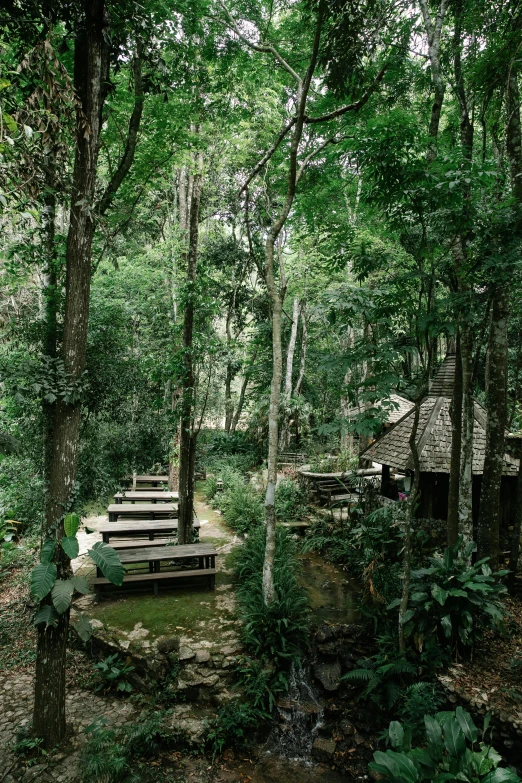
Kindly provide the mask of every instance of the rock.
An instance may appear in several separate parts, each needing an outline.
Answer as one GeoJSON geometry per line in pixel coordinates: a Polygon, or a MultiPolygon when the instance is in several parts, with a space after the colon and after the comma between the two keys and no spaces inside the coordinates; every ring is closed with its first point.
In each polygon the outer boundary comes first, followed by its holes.
{"type": "Polygon", "coordinates": [[[178,660],[181,662],[186,662],[191,660],[195,658],[195,652],[191,648],[187,647],[180,647],[179,651],[178,660]]]}
{"type": "Polygon", "coordinates": [[[160,653],[167,654],[180,651],[180,638],[177,636],[168,637],[170,636],[162,636],[157,639],[156,644],[157,648],[160,653]]]}
{"type": "Polygon", "coordinates": [[[196,651],[195,658],[196,663],[206,663],[210,661],[211,660],[211,656],[208,650],[205,650],[201,649],[196,651]]]}
{"type": "Polygon", "coordinates": [[[329,739],[317,738],[313,743],[311,753],[313,759],[321,763],[330,764],[332,761],[335,751],[336,746],[334,741],[329,739]]]}
{"type": "Polygon", "coordinates": [[[316,678],[321,684],[326,691],[333,692],[339,689],[340,685],[341,671],[341,667],[339,661],[337,660],[332,662],[322,662],[314,664],[314,674],[316,678]]]}
{"type": "Polygon", "coordinates": [[[355,732],[355,728],[351,722],[347,720],[342,720],[340,723],[340,729],[343,735],[346,736],[350,736],[354,734],[355,732]]]}

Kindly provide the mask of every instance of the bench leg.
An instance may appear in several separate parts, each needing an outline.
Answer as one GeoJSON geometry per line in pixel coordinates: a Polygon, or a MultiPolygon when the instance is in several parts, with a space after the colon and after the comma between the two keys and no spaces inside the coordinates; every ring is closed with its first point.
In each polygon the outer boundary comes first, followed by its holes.
{"type": "Polygon", "coordinates": [[[215,576],[213,573],[209,578],[209,584],[210,590],[214,590],[215,588],[215,576]]]}
{"type": "Polygon", "coordinates": [[[153,586],[153,593],[156,598],[158,595],[159,590],[158,589],[158,581],[154,581],[153,586]]]}
{"type": "Polygon", "coordinates": [[[102,536],[103,542],[108,544],[109,542],[109,534],[107,533],[103,533],[102,536]]]}

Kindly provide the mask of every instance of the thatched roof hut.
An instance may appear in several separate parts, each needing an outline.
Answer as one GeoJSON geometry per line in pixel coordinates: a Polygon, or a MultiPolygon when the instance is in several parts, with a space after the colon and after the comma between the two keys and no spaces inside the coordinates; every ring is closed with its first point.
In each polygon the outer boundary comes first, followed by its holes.
{"type": "MultiPolygon", "coordinates": [[[[421,403],[417,436],[420,465],[420,486],[421,496],[419,516],[447,519],[452,435],[450,408],[453,391],[455,372],[455,354],[448,354],[431,381],[428,393],[421,403]]],[[[413,407],[389,429],[368,447],[361,456],[383,466],[382,493],[387,496],[391,470],[401,473],[413,472],[413,463],[409,442],[414,420],[413,407]]],[[[487,414],[481,403],[474,401],[473,476],[473,516],[477,519],[481,477],[484,467],[487,414]]],[[[514,498],[519,461],[506,453],[504,460],[502,496],[503,516],[511,519],[514,509],[514,498]]]]}

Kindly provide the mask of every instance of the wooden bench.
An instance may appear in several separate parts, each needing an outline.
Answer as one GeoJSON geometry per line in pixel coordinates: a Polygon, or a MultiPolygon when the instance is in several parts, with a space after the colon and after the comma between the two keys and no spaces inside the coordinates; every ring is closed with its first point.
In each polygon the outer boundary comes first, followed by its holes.
{"type": "Polygon", "coordinates": [[[306,461],[306,455],[301,453],[297,453],[281,452],[278,457],[278,465],[295,467],[298,465],[304,465],[306,461]]]}
{"type": "MultiPolygon", "coordinates": [[[[102,524],[99,528],[99,531],[102,535],[102,539],[105,543],[109,543],[111,537],[119,537],[134,534],[144,535],[148,536],[149,541],[153,541],[158,533],[165,535],[169,533],[176,533],[178,528],[178,520],[171,520],[158,521],[146,520],[132,520],[125,522],[118,522],[102,524]]],[[[194,531],[199,531],[200,525],[200,520],[194,519],[193,524],[194,531]]]]}
{"type": "Polygon", "coordinates": [[[326,505],[330,508],[333,506],[342,504],[343,505],[356,505],[359,501],[359,496],[354,493],[343,493],[333,494],[327,490],[323,492],[322,496],[325,500],[326,505]]]}
{"type": "Polygon", "coordinates": [[[129,504],[127,505],[118,503],[109,505],[108,510],[108,514],[109,522],[116,522],[118,518],[122,517],[127,519],[131,518],[140,519],[142,522],[145,518],[156,519],[172,519],[178,517],[178,508],[177,504],[170,503],[152,504],[129,504]]]}
{"type": "MultiPolygon", "coordinates": [[[[155,594],[157,594],[159,580],[202,577],[209,577],[210,588],[214,589],[216,569],[215,565],[216,551],[214,546],[209,544],[192,544],[130,549],[121,550],[119,554],[120,560],[123,565],[142,564],[148,564],[149,574],[125,574],[123,584],[120,589],[125,589],[125,585],[138,581],[149,582],[153,584],[155,594]],[[197,560],[198,567],[185,569],[161,571],[161,563],[166,561],[177,561],[190,564],[197,560]],[[141,576],[142,580],[136,580],[135,576],[141,576]]],[[[103,577],[98,566],[97,575],[93,583],[95,590],[102,590],[112,583],[103,577]]]]}
{"type": "Polygon", "coordinates": [[[154,596],[158,595],[160,582],[166,584],[174,580],[191,580],[208,578],[209,589],[213,590],[215,586],[215,582],[216,568],[205,568],[200,569],[170,572],[171,571],[154,573],[129,575],[125,577],[121,587],[112,584],[105,577],[97,577],[92,580],[92,584],[96,593],[100,593],[109,590],[112,592],[119,592],[123,591],[130,585],[152,585],[154,596]]]}
{"type": "Polygon", "coordinates": [[[136,475],[131,477],[132,483],[132,488],[135,489],[138,484],[149,484],[156,487],[160,484],[164,484],[168,485],[168,481],[169,479],[168,475],[136,475]]]}
{"type": "Polygon", "coordinates": [[[171,502],[179,500],[179,493],[159,490],[150,490],[146,491],[127,491],[114,494],[114,499],[117,504],[120,504],[124,502],[136,503],[137,502],[148,502],[152,503],[163,502],[171,502]]]}

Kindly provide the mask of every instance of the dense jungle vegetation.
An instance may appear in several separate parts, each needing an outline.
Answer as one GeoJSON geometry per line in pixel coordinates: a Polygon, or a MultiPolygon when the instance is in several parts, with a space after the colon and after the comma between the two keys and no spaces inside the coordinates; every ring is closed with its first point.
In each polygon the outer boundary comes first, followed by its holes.
{"type": "MultiPolygon", "coordinates": [[[[517,781],[516,773],[492,750],[488,719],[481,735],[467,711],[446,703],[436,675],[509,637],[512,641],[511,674],[520,677],[518,564],[522,519],[521,449],[516,436],[522,426],[522,143],[520,87],[522,72],[522,5],[520,0],[141,0],[2,0],[0,18],[0,591],[21,601],[36,626],[36,647],[17,646],[9,666],[35,665],[34,747],[55,748],[65,737],[65,674],[71,600],[89,587],[72,574],[80,517],[102,510],[131,474],[168,472],[170,488],[179,491],[179,544],[192,542],[195,475],[206,472],[205,496],[239,537],[247,536],[234,564],[247,656],[239,668],[245,703],[223,709],[210,733],[214,756],[272,716],[276,701],[288,688],[288,670],[308,653],[310,616],[299,576],[298,552],[314,551],[342,568],[358,583],[359,618],[369,653],[343,676],[343,685],[377,708],[381,730],[391,721],[369,770],[391,781],[444,780],[517,781]],[[321,513],[292,471],[278,475],[281,452],[304,453],[312,471],[356,474],[368,465],[359,455],[379,436],[396,406],[389,395],[400,393],[413,406],[411,434],[404,442],[412,485],[399,502],[383,505],[368,499],[343,514],[321,513]],[[420,524],[422,408],[432,377],[447,353],[456,358],[448,423],[451,434],[447,519],[438,538],[420,524]],[[514,490],[510,523],[503,518],[503,472],[508,451],[514,490]],[[483,414],[481,485],[476,490],[477,402],[483,414]],[[307,519],[308,533],[297,543],[278,523],[307,519]]],[[[94,731],[85,780],[126,780],[142,748],[183,747],[153,720],[139,734],[94,731]],[[96,765],[109,746],[118,749],[111,774],[96,765]]],[[[0,641],[9,647],[28,624],[6,599],[0,641]]],[[[104,562],[117,584],[123,570],[113,549],[104,562]]],[[[512,708],[521,710],[522,694],[513,685],[512,708]]]]}

